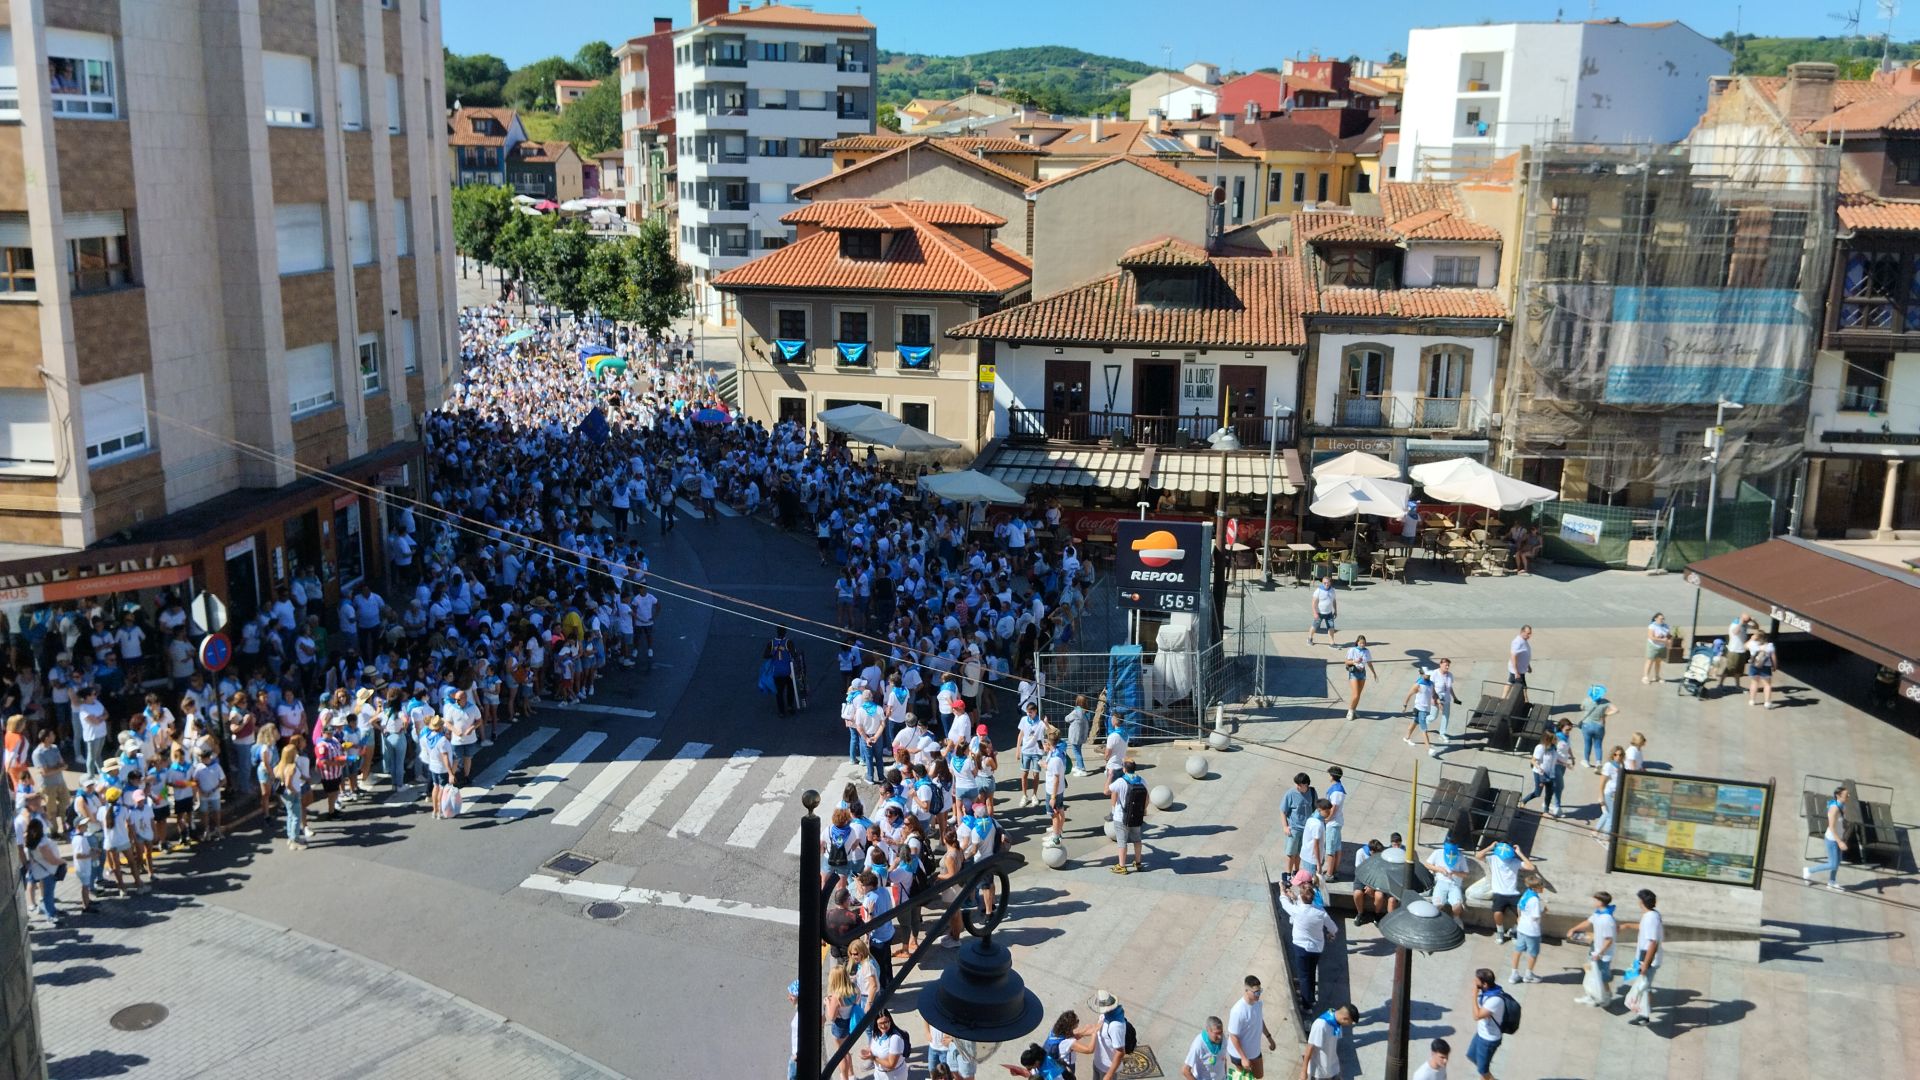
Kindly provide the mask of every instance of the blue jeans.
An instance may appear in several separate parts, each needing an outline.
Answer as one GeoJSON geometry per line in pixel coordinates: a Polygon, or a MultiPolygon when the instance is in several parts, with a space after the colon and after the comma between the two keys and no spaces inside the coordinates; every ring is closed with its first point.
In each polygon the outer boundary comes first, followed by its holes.
{"type": "Polygon", "coordinates": [[[851,763],[858,764],[863,760],[863,752],[864,740],[857,729],[849,728],[849,758],[851,763]]]}
{"type": "Polygon", "coordinates": [[[57,920],[58,916],[55,900],[56,879],[52,874],[38,881],[41,897],[42,909],[48,920],[57,920]]]}
{"type": "Polygon", "coordinates": [[[1603,757],[1603,742],[1605,730],[1604,725],[1596,723],[1581,723],[1580,728],[1583,739],[1583,758],[1588,764],[1600,762],[1603,757]]]}
{"type": "Polygon", "coordinates": [[[1827,853],[1827,861],[1821,865],[1809,867],[1807,871],[1809,876],[1826,873],[1829,883],[1837,883],[1837,875],[1841,860],[1841,851],[1837,842],[1829,839],[1825,841],[1827,853]]]}
{"type": "Polygon", "coordinates": [[[1521,805],[1524,805],[1536,797],[1545,794],[1547,797],[1546,804],[1551,807],[1553,782],[1550,778],[1535,772],[1530,774],[1534,785],[1532,791],[1521,800],[1521,805]]]}
{"type": "Polygon", "coordinates": [[[289,788],[283,786],[279,793],[285,814],[285,830],[288,841],[297,842],[300,838],[300,818],[301,810],[300,797],[289,788]]]}
{"type": "Polygon", "coordinates": [[[1070,743],[1068,748],[1076,771],[1086,772],[1086,767],[1083,755],[1083,743],[1070,743]]]}
{"type": "Polygon", "coordinates": [[[1563,798],[1565,782],[1565,771],[1556,771],[1549,782],[1549,788],[1550,796],[1548,805],[1560,810],[1564,805],[1563,798]]]}
{"type": "Polygon", "coordinates": [[[866,769],[866,775],[868,783],[879,783],[883,778],[884,761],[881,755],[880,744],[870,744],[861,739],[861,745],[863,758],[866,769]]]}
{"type": "Polygon", "coordinates": [[[1501,1040],[1487,1041],[1477,1034],[1471,1040],[1466,1055],[1469,1061],[1474,1064],[1482,1076],[1491,1076],[1491,1063],[1501,1044],[1501,1040]]]}
{"type": "Polygon", "coordinates": [[[393,786],[397,789],[405,785],[404,769],[406,757],[407,735],[403,732],[395,734],[386,734],[382,735],[383,755],[383,769],[388,775],[393,786]]]}

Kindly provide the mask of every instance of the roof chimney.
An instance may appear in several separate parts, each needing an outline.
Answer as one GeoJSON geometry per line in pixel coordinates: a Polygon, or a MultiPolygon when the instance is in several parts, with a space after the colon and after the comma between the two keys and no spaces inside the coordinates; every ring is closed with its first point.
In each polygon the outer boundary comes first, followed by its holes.
{"type": "Polygon", "coordinates": [[[1148,130],[1150,134],[1158,135],[1162,132],[1163,118],[1163,111],[1156,109],[1151,109],[1148,116],[1148,130]]]}
{"type": "Polygon", "coordinates": [[[673,21],[671,17],[656,16],[653,20],[653,33],[662,33],[671,32],[673,25],[673,21]]]}
{"type": "Polygon", "coordinates": [[[1219,119],[1219,130],[1221,139],[1228,139],[1233,137],[1235,132],[1235,120],[1233,116],[1223,114],[1219,119]]]}
{"type": "Polygon", "coordinates": [[[1099,114],[1091,118],[1089,141],[1096,144],[1102,140],[1104,130],[1103,119],[1099,114]]]}
{"type": "Polygon", "coordinates": [[[1787,122],[1796,127],[1821,119],[1833,111],[1833,93],[1838,74],[1837,66],[1831,63],[1815,62],[1800,62],[1789,65],[1787,78],[1781,92],[1787,122]]]}

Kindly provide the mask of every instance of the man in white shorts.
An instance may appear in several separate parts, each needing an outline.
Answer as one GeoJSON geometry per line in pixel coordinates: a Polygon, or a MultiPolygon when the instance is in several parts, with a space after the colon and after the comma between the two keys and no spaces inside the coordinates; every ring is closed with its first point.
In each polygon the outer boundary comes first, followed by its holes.
{"type": "Polygon", "coordinates": [[[1435,883],[1431,892],[1431,902],[1438,907],[1451,909],[1456,919],[1464,925],[1464,904],[1463,881],[1469,870],[1468,860],[1457,844],[1449,838],[1427,858],[1427,865],[1434,873],[1435,883]]]}

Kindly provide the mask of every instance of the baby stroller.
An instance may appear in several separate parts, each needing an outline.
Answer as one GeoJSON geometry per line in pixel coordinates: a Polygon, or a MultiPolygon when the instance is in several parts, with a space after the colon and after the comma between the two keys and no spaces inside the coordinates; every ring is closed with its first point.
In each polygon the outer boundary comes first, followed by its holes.
{"type": "Polygon", "coordinates": [[[1724,648],[1724,642],[1717,639],[1711,643],[1696,643],[1690,653],[1683,678],[1679,685],[1679,692],[1700,699],[1705,699],[1708,680],[1714,677],[1715,664],[1724,648]]]}

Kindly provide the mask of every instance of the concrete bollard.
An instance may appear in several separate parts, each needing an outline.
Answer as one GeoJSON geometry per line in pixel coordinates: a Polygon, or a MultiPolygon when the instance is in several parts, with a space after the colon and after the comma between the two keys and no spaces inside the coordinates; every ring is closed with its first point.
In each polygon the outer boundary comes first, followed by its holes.
{"type": "Polygon", "coordinates": [[[1153,788],[1150,793],[1150,801],[1153,807],[1160,810],[1166,810],[1173,804],[1174,794],[1171,788],[1165,785],[1160,785],[1153,788]]]}
{"type": "Polygon", "coordinates": [[[1186,771],[1191,778],[1198,779],[1204,779],[1208,774],[1209,765],[1207,759],[1204,755],[1195,754],[1188,757],[1185,764],[1186,771]]]}
{"type": "Polygon", "coordinates": [[[1063,846],[1055,845],[1049,845],[1042,848],[1042,859],[1047,867],[1058,870],[1066,866],[1068,859],[1067,854],[1063,846]]]}
{"type": "Polygon", "coordinates": [[[1216,730],[1209,733],[1207,740],[1209,747],[1216,751],[1226,751],[1230,745],[1230,739],[1225,731],[1216,730]]]}

